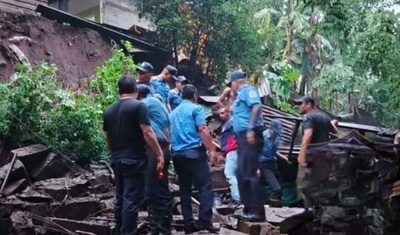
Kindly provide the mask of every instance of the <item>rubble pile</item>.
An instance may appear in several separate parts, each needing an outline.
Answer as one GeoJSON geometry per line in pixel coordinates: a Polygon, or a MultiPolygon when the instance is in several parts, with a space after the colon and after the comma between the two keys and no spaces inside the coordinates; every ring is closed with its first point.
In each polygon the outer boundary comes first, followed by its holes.
{"type": "Polygon", "coordinates": [[[110,235],[113,227],[112,211],[113,207],[113,186],[111,176],[112,174],[105,163],[96,163],[91,165],[89,171],[85,171],[69,159],[51,152],[45,147],[41,145],[33,145],[23,148],[12,150],[9,156],[8,163],[0,168],[0,183],[6,185],[1,192],[0,205],[0,234],[75,234],[79,231],[102,235],[110,235]]]}
{"type": "Polygon", "coordinates": [[[398,178],[399,174],[398,147],[392,144],[380,143],[375,143],[367,139],[355,130],[342,137],[327,143],[311,145],[307,149],[307,156],[312,164],[310,170],[306,173],[302,190],[307,199],[307,203],[316,207],[316,216],[320,221],[322,229],[347,234],[385,234],[386,230],[393,222],[390,217],[394,210],[389,206],[392,202],[388,200],[391,194],[396,191],[397,184],[393,184],[398,178]]]}
{"type": "MultiPolygon", "coordinates": [[[[0,185],[4,185],[0,191],[0,234],[16,234],[20,235],[43,234],[85,234],[108,235],[114,234],[114,217],[113,212],[114,202],[113,173],[107,162],[103,161],[91,163],[88,168],[84,170],[68,158],[50,151],[44,145],[34,145],[12,150],[7,159],[3,160],[7,163],[0,168],[0,185]]],[[[238,230],[245,234],[280,235],[280,228],[269,223],[250,223],[238,221],[230,215],[234,212],[221,205],[214,213],[214,221],[217,226],[223,228],[220,234],[242,234],[238,230]],[[220,211],[229,211],[224,214],[220,211]]],[[[170,178],[170,188],[174,197],[174,214],[173,218],[174,234],[184,234],[178,231],[183,229],[183,218],[180,214],[179,191],[176,178],[172,172],[170,178]]],[[[223,166],[212,167],[215,191],[222,195],[229,196],[229,189],[223,174],[223,166]]],[[[139,214],[139,228],[146,232],[147,216],[144,205],[139,214]]],[[[282,209],[281,216],[277,217],[274,212],[269,209],[272,222],[278,224],[282,222],[283,218],[289,214],[288,209],[282,209]]],[[[193,202],[195,210],[198,205],[196,190],[193,194],[193,202]]]]}

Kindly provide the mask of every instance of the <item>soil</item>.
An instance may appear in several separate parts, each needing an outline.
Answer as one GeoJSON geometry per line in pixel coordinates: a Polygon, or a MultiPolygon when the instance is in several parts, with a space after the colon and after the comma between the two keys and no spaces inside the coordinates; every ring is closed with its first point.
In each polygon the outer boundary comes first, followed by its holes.
{"type": "Polygon", "coordinates": [[[102,65],[105,60],[110,57],[112,44],[97,32],[89,29],[77,28],[52,21],[38,15],[32,14],[13,12],[5,12],[0,10],[0,82],[6,82],[15,70],[15,65],[19,62],[10,53],[9,45],[15,44],[25,56],[32,65],[42,61],[57,64],[59,76],[65,87],[69,87],[74,89],[78,89],[84,84],[82,79],[89,78],[93,73],[96,67],[102,65]]]}

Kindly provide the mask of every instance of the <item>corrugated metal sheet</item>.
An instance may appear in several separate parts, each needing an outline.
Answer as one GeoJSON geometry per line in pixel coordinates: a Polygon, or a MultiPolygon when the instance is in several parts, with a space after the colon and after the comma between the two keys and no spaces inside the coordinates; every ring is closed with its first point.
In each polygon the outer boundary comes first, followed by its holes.
{"type": "MultiPolygon", "coordinates": [[[[293,135],[295,125],[295,121],[277,118],[282,121],[283,128],[283,132],[281,136],[282,145],[287,145],[291,143],[292,133],[293,135]]],[[[273,117],[271,119],[271,116],[277,116],[292,117],[297,117],[293,115],[288,113],[283,112],[279,110],[266,105],[263,105],[262,111],[263,113],[263,118],[268,127],[272,119],[276,119],[273,117]]]]}
{"type": "Polygon", "coordinates": [[[47,5],[48,4],[48,0],[0,0],[0,9],[5,10],[13,11],[14,10],[22,10],[35,11],[36,8],[38,4],[43,4],[47,5]]]}
{"type": "Polygon", "coordinates": [[[270,84],[268,79],[266,78],[265,77],[257,87],[260,97],[262,97],[267,96],[271,94],[270,84]]]}

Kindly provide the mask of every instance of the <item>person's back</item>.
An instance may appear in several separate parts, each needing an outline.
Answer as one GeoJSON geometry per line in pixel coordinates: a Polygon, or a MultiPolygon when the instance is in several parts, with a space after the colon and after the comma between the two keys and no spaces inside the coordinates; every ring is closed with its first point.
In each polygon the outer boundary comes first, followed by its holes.
{"type": "Polygon", "coordinates": [[[140,125],[148,118],[144,116],[145,112],[141,112],[141,109],[146,108],[144,104],[139,101],[132,99],[121,99],[109,107],[105,113],[104,118],[104,130],[107,130],[109,147],[113,158],[123,157],[136,158],[143,158],[144,156],[146,144],[140,125]]]}
{"type": "Polygon", "coordinates": [[[197,118],[204,117],[204,111],[202,107],[198,105],[187,100],[183,100],[179,106],[172,111],[170,115],[171,123],[171,133],[179,133],[179,135],[172,135],[172,151],[181,151],[200,147],[202,141],[197,129],[197,125],[201,124],[206,125],[205,120],[194,120],[197,118]]]}
{"type": "Polygon", "coordinates": [[[162,141],[160,142],[170,143],[170,125],[169,114],[167,109],[163,103],[158,99],[154,97],[150,96],[147,97],[141,100],[143,102],[147,105],[149,113],[150,122],[159,142],[162,141]]]}

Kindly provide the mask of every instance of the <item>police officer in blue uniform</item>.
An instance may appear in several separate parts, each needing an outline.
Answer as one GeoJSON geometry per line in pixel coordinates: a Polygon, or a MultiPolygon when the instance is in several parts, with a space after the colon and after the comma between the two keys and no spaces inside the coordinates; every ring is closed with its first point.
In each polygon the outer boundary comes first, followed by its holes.
{"type": "Polygon", "coordinates": [[[260,193],[261,189],[260,181],[257,172],[259,165],[258,159],[262,151],[264,141],[263,138],[263,132],[265,129],[262,117],[262,106],[259,94],[256,88],[247,84],[246,74],[237,70],[230,75],[231,85],[232,92],[237,92],[237,96],[233,104],[232,119],[233,117],[233,129],[237,135],[238,151],[238,165],[237,176],[241,201],[244,205],[243,213],[235,215],[236,217],[253,222],[258,222],[265,221],[265,212],[260,193]]]}
{"type": "Polygon", "coordinates": [[[138,99],[144,103],[145,103],[148,109],[151,126],[156,134],[157,140],[164,154],[164,167],[162,172],[156,172],[156,160],[154,152],[149,149],[147,149],[148,162],[146,174],[146,197],[148,201],[148,218],[151,232],[147,235],[166,235],[171,234],[172,208],[172,196],[169,190],[168,181],[168,169],[171,157],[170,144],[171,140],[169,112],[163,103],[158,99],[152,96],[151,96],[149,87],[143,84],[139,84],[138,87],[139,90],[138,99]]]}
{"type": "Polygon", "coordinates": [[[147,62],[142,62],[138,68],[136,69],[139,75],[138,78],[138,82],[139,84],[143,84],[149,87],[151,93],[153,96],[156,92],[156,90],[152,82],[152,78],[151,80],[154,70],[154,68],[151,64],[147,62]]]}
{"type": "Polygon", "coordinates": [[[175,85],[176,87],[170,91],[169,98],[168,96],[170,107],[171,107],[171,111],[173,110],[182,102],[181,93],[184,85],[188,84],[188,81],[185,76],[178,76],[177,78],[176,76],[175,85]]]}
{"type": "Polygon", "coordinates": [[[207,230],[213,233],[218,231],[212,224],[212,217],[213,191],[211,174],[207,159],[207,149],[209,153],[211,162],[216,160],[216,150],[211,138],[209,130],[206,125],[205,114],[203,108],[196,104],[198,95],[197,90],[193,85],[184,85],[182,92],[182,101],[180,105],[171,112],[170,117],[171,123],[172,145],[173,159],[174,167],[177,173],[180,191],[180,197],[182,212],[184,219],[184,231],[187,234],[202,230],[207,230]],[[191,196],[193,183],[200,192],[200,200],[199,220],[196,225],[193,218],[191,196]]]}
{"type": "Polygon", "coordinates": [[[170,83],[174,82],[177,78],[176,77],[178,73],[178,71],[175,67],[171,65],[167,65],[162,71],[159,75],[152,77],[151,82],[155,90],[155,93],[159,94],[161,97],[162,101],[167,107],[169,111],[171,110],[170,106],[168,102],[168,98],[170,89],[169,83],[170,83]]]}

